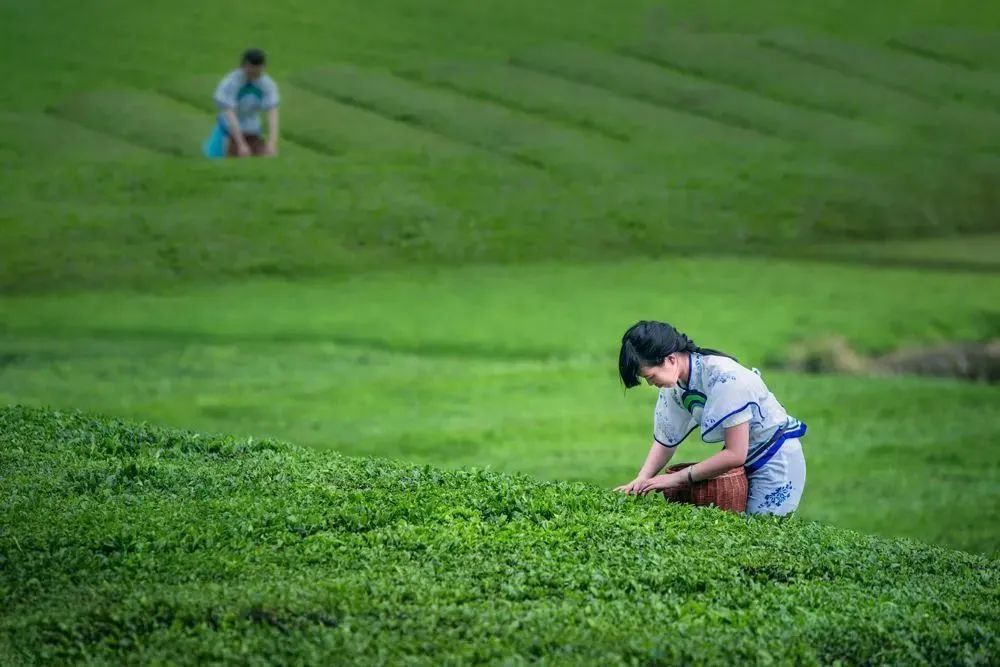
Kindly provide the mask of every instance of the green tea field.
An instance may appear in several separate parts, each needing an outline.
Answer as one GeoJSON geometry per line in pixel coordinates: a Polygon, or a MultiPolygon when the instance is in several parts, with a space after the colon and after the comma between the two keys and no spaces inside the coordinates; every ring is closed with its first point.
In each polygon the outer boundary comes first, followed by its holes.
{"type": "MultiPolygon", "coordinates": [[[[332,655],[358,663],[654,664],[748,662],[990,663],[995,654],[1000,583],[1000,387],[984,381],[879,370],[884,354],[1000,340],[1000,8],[982,2],[619,2],[337,2],[99,3],[11,0],[0,4],[0,47],[8,64],[0,106],[0,595],[0,663],[115,662],[329,663],[332,655]],[[640,318],[662,320],[758,369],[789,412],[806,422],[807,491],[793,521],[781,523],[615,496],[609,489],[634,477],[650,445],[654,389],[623,390],[615,365],[623,331],[640,318]],[[281,94],[281,153],[271,160],[207,160],[200,149],[214,122],[213,88],[249,45],[264,47],[281,94]],[[794,361],[799,350],[832,344],[853,354],[852,373],[794,361]],[[878,588],[855,617],[847,601],[878,588]]],[[[677,459],[700,460],[717,450],[691,437],[677,459]]]]}

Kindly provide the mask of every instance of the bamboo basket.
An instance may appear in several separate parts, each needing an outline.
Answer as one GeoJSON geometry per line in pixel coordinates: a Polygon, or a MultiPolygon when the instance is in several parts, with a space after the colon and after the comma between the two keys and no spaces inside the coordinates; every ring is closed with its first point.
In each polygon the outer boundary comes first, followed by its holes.
{"type": "MultiPolygon", "coordinates": [[[[698,506],[714,506],[724,510],[740,513],[745,512],[747,504],[748,488],[748,483],[743,467],[740,466],[715,478],[696,482],[690,486],[686,485],[682,488],[665,491],[664,496],[668,502],[678,502],[692,504],[698,506]]],[[[675,472],[683,470],[694,463],[683,463],[668,466],[667,472],[675,472]]]]}

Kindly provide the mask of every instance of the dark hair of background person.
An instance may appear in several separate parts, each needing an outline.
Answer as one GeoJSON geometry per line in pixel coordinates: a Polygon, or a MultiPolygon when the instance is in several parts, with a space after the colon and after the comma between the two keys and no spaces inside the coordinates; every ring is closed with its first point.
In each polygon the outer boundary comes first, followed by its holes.
{"type": "Polygon", "coordinates": [[[248,64],[256,66],[262,66],[266,64],[266,55],[263,50],[256,48],[249,48],[243,54],[241,60],[241,65],[245,65],[248,64]]]}

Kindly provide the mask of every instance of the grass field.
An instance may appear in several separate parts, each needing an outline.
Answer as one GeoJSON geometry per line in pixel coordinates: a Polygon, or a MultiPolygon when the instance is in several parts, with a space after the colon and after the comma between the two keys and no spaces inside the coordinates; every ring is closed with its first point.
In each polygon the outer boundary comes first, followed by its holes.
{"type": "MultiPolygon", "coordinates": [[[[388,466],[382,485],[407,476],[412,464],[461,488],[473,475],[436,468],[486,467],[543,481],[489,474],[490,485],[512,484],[525,499],[578,492],[591,504],[575,526],[626,506],[597,490],[632,478],[649,444],[653,392],[621,390],[613,366],[622,330],[639,318],[663,319],[758,368],[790,412],[808,423],[809,484],[800,515],[823,524],[990,554],[986,559],[802,524],[787,531],[796,545],[846,540],[848,558],[870,549],[892,563],[908,557],[951,573],[918,593],[950,600],[994,586],[1000,512],[1000,389],[941,378],[812,376],[780,370],[796,343],[837,335],[867,355],[928,343],[990,340],[1000,336],[1000,8],[979,2],[693,2],[426,2],[146,3],[0,2],[0,47],[11,64],[0,103],[0,405],[55,406],[246,438],[276,437],[323,452],[287,454],[297,472],[342,454],[396,458],[332,464],[350,481],[366,466],[388,466]],[[282,147],[276,160],[209,162],[199,155],[212,121],[211,88],[250,43],[265,47],[282,93],[282,147]]],[[[820,597],[834,609],[877,574],[818,574],[803,588],[782,593],[771,579],[752,589],[772,601],[756,608],[713,587],[678,602],[696,647],[669,646],[620,619],[630,608],[621,592],[659,592],[634,565],[647,555],[631,544],[620,556],[629,561],[589,640],[558,655],[552,642],[586,606],[540,607],[534,645],[506,634],[501,647],[469,635],[470,652],[441,655],[430,627],[462,614],[460,599],[421,626],[387,625],[384,636],[418,636],[394,653],[366,633],[351,641],[328,634],[316,610],[355,590],[351,576],[303,605],[242,582],[195,595],[194,588],[226,567],[214,560],[181,585],[129,546],[126,565],[141,573],[152,597],[111,604],[125,570],[92,587],[75,580],[82,601],[70,619],[57,610],[66,600],[7,578],[0,593],[19,597],[24,621],[0,615],[0,629],[23,633],[14,651],[36,639],[54,652],[34,658],[171,660],[185,647],[208,658],[232,654],[233,638],[254,624],[247,647],[276,656],[268,618],[312,638],[286,659],[317,659],[335,648],[377,662],[423,651],[446,660],[548,657],[566,662],[768,660],[738,638],[731,650],[706,648],[716,608],[738,609],[724,637],[738,637],[752,619],[802,613],[811,619],[784,655],[801,660],[984,662],[996,635],[993,593],[937,630],[886,605],[912,603],[915,589],[899,589],[847,625],[862,638],[856,647],[816,641],[845,617],[792,610],[820,597]],[[165,600],[183,630],[128,625],[150,610],[149,599],[165,600]],[[238,602],[212,612],[207,598],[228,591],[238,602]],[[198,636],[205,618],[226,619],[208,640],[198,636]],[[863,624],[882,614],[882,636],[863,624]]],[[[96,539],[126,540],[120,525],[155,512],[163,498],[144,497],[135,513],[71,485],[52,498],[52,521],[79,500],[93,512],[62,563],[50,552],[61,538],[37,521],[27,557],[0,524],[1,562],[66,578],[96,539]]],[[[41,470],[70,479],[86,466],[66,445],[66,429],[135,433],[134,427],[8,409],[0,439],[25,430],[54,449],[23,460],[0,505],[9,510],[42,495],[41,470]]],[[[614,531],[636,530],[650,550],[663,545],[640,520],[684,515],[695,571],[718,517],[640,504],[614,531]]],[[[503,529],[531,571],[550,538],[519,522],[503,529]]],[[[726,523],[733,550],[786,539],[763,524],[726,523]]],[[[309,558],[365,559],[373,554],[336,531],[309,558]]],[[[401,592],[416,609],[454,582],[425,573],[401,592]]],[[[261,517],[274,507],[252,504],[256,486],[249,472],[225,511],[261,517]]],[[[225,471],[199,456],[178,462],[186,473],[216,481],[225,471]]],[[[439,549],[430,520],[411,522],[419,536],[398,549],[439,549]]],[[[505,608],[483,630],[533,610],[501,595],[505,608]]],[[[91,476],[123,463],[98,447],[91,476]]],[[[225,542],[231,564],[253,558],[240,540],[225,542]]],[[[382,608],[351,603],[341,610],[357,622],[382,608]]],[[[713,573],[743,585],[734,559],[713,573]]],[[[711,449],[691,441],[679,457],[706,457],[711,449]]],[[[304,473],[281,483],[312,488],[317,480],[304,473]]],[[[173,442],[189,437],[157,430],[151,437],[173,442]]],[[[240,449],[256,461],[270,447],[240,449]]]]}
{"type": "MultiPolygon", "coordinates": [[[[988,338],[997,328],[1000,279],[994,275],[939,273],[930,283],[926,272],[756,260],[713,260],[711,273],[703,271],[704,259],[578,266],[558,264],[374,274],[338,282],[265,281],[154,293],[102,292],[0,299],[4,361],[0,369],[0,399],[98,410],[213,431],[273,436],[353,454],[379,454],[447,466],[482,465],[554,479],[583,480],[609,486],[632,476],[648,444],[652,392],[623,397],[613,366],[623,324],[660,312],[684,323],[695,338],[760,367],[788,408],[809,423],[810,490],[802,514],[862,530],[915,537],[974,550],[996,551],[1000,465],[987,443],[996,426],[978,415],[991,413],[1000,394],[992,387],[925,379],[806,378],[772,372],[796,342],[841,334],[860,350],[877,353],[897,344],[988,338]],[[810,281],[790,288],[805,271],[810,281]],[[895,461],[888,469],[874,461],[895,461]]],[[[680,451],[687,457],[703,457],[711,448],[691,443],[680,451]]]]}

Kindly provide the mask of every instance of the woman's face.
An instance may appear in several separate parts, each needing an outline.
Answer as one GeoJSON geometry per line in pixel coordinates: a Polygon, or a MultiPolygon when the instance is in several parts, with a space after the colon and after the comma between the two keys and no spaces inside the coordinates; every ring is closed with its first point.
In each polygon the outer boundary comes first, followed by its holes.
{"type": "Polygon", "coordinates": [[[673,353],[664,358],[663,362],[657,366],[643,367],[640,370],[640,374],[646,381],[648,385],[663,388],[671,388],[677,385],[681,369],[680,357],[677,353],[673,353]]]}

